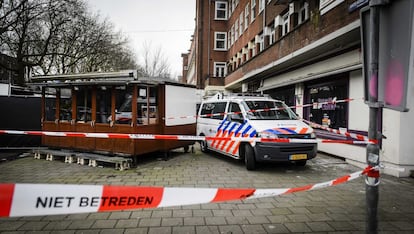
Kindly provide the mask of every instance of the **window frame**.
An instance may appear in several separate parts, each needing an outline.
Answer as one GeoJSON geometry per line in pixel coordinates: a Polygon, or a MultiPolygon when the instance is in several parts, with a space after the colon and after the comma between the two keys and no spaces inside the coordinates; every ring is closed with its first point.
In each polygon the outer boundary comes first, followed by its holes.
{"type": "Polygon", "coordinates": [[[298,12],[298,24],[302,24],[303,23],[308,19],[309,19],[309,3],[305,1],[306,2],[301,2],[300,5],[298,12]],[[302,19],[302,15],[303,11],[305,14],[304,19],[302,19]]]}
{"type": "Polygon", "coordinates": [[[222,78],[226,76],[227,74],[227,66],[226,62],[214,62],[214,77],[217,77],[222,78]],[[218,69],[222,70],[219,72],[220,74],[217,73],[217,69],[218,69]]]}
{"type": "Polygon", "coordinates": [[[255,20],[256,16],[256,0],[251,0],[251,6],[250,8],[251,14],[250,13],[251,17],[250,21],[251,20],[250,22],[253,22],[255,20]]]}
{"type": "Polygon", "coordinates": [[[319,5],[320,16],[321,15],[323,15],[331,10],[342,3],[346,1],[344,0],[320,0],[319,5]]]}
{"type": "Polygon", "coordinates": [[[234,44],[235,40],[235,32],[234,28],[235,30],[234,23],[231,28],[231,46],[234,44]]]}
{"type": "Polygon", "coordinates": [[[244,15],[243,13],[239,15],[239,36],[241,36],[245,30],[244,29],[244,15]]]}
{"type": "Polygon", "coordinates": [[[236,42],[239,37],[239,19],[237,18],[234,25],[235,39],[236,42]]]}
{"type": "Polygon", "coordinates": [[[228,33],[227,40],[227,44],[228,42],[227,48],[230,48],[232,46],[231,39],[232,33],[231,32],[231,28],[228,33]]]}
{"type": "Polygon", "coordinates": [[[290,15],[288,11],[287,13],[283,14],[282,17],[282,36],[284,36],[289,33],[290,27],[290,15]]]}
{"type": "Polygon", "coordinates": [[[247,30],[248,26],[251,21],[250,20],[250,5],[251,4],[247,3],[245,8],[244,15],[245,21],[245,25],[244,30],[247,30]]]}
{"type": "Polygon", "coordinates": [[[273,26],[271,29],[271,33],[269,39],[269,43],[270,45],[275,43],[276,41],[276,30],[273,26]]]}
{"type": "Polygon", "coordinates": [[[259,47],[260,45],[259,50],[260,52],[264,50],[264,34],[262,33],[258,35],[259,37],[259,47]]]}
{"type": "Polygon", "coordinates": [[[216,1],[215,4],[215,20],[227,20],[228,18],[228,3],[225,1],[216,1]],[[224,13],[225,17],[222,18],[218,17],[218,12],[220,11],[224,11],[224,13]],[[224,9],[220,8],[219,7],[220,4],[224,4],[224,9]]]}
{"type": "Polygon", "coordinates": [[[265,3],[266,5],[265,0],[259,0],[259,15],[262,11],[263,13],[263,11],[265,7],[265,3]]]}
{"type": "Polygon", "coordinates": [[[227,51],[227,33],[225,32],[214,32],[214,50],[219,51],[227,51]],[[218,47],[218,42],[222,42],[223,44],[223,48],[218,47]],[[224,35],[224,39],[218,38],[218,35],[224,35]]]}

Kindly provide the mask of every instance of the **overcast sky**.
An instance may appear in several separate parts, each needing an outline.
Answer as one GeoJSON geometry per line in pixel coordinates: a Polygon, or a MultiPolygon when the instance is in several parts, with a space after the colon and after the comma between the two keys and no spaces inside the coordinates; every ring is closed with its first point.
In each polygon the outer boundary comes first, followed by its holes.
{"type": "Polygon", "coordinates": [[[121,30],[131,40],[131,46],[138,57],[137,61],[141,63],[140,59],[138,55],[142,50],[144,42],[150,42],[153,49],[161,47],[164,55],[167,57],[173,77],[182,74],[182,62],[181,53],[187,53],[191,42],[191,36],[194,32],[195,22],[195,0],[86,0],[91,11],[99,13],[102,18],[108,18],[115,26],[117,30],[121,30]]]}

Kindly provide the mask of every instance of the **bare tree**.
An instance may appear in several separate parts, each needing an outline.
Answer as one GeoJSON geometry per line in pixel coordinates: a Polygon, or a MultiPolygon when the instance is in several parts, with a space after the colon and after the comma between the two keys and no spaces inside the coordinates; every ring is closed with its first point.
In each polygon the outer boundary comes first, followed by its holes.
{"type": "Polygon", "coordinates": [[[82,60],[83,71],[104,71],[124,69],[129,68],[129,69],[137,67],[132,51],[128,46],[128,39],[124,38],[120,32],[116,33],[114,32],[113,25],[106,20],[100,23],[98,18],[94,18],[94,23],[89,24],[95,26],[89,28],[89,35],[91,45],[89,47],[89,53],[87,57],[82,60]]]}
{"type": "Polygon", "coordinates": [[[120,33],[115,33],[112,24],[106,20],[100,20],[99,15],[90,14],[83,0],[0,0],[0,52],[16,58],[17,62],[18,84],[24,84],[24,68],[28,66],[33,67],[33,72],[37,74],[46,74],[113,70],[129,68],[136,68],[136,63],[132,51],[128,47],[128,39],[123,37],[120,33]]]}
{"type": "Polygon", "coordinates": [[[143,64],[141,65],[142,69],[141,72],[143,76],[156,77],[169,78],[171,77],[170,70],[170,66],[168,62],[168,59],[163,54],[161,46],[157,47],[156,49],[152,48],[152,44],[149,42],[145,41],[143,44],[141,58],[142,56],[143,64]]]}
{"type": "MultiPolygon", "coordinates": [[[[17,84],[24,85],[24,81],[25,68],[27,65],[32,66],[38,66],[43,63],[45,57],[51,53],[50,48],[52,48],[63,25],[71,19],[64,13],[68,7],[74,0],[20,0],[19,7],[15,7],[15,14],[19,16],[15,23],[10,26],[8,31],[1,34],[7,34],[2,39],[1,47],[3,51],[16,58],[17,62],[17,71],[18,77],[17,84]]],[[[10,2],[18,3],[19,0],[10,2]]]]}
{"type": "MultiPolygon", "coordinates": [[[[52,59],[50,64],[56,73],[72,73],[83,72],[106,71],[110,71],[135,68],[137,67],[132,51],[128,46],[128,39],[123,37],[120,32],[115,32],[112,24],[106,19],[101,21],[99,15],[90,14],[83,6],[79,6],[80,8],[75,12],[83,12],[72,19],[61,32],[61,41],[57,46],[57,51],[52,54],[57,59],[52,59]]],[[[46,70],[42,69],[45,74],[49,73],[50,69],[46,70]]]]}
{"type": "MultiPolygon", "coordinates": [[[[36,64],[38,69],[35,69],[34,72],[43,74],[58,73],[66,73],[69,67],[79,61],[81,56],[73,52],[79,49],[77,45],[79,42],[79,37],[76,35],[82,35],[82,26],[84,17],[86,14],[86,7],[82,1],[73,0],[68,2],[70,4],[62,5],[59,12],[53,11],[49,14],[55,17],[49,17],[47,21],[46,21],[48,25],[55,25],[56,21],[61,23],[59,29],[54,32],[54,36],[51,40],[51,42],[46,49],[48,51],[43,54],[42,60],[36,64]],[[55,20],[58,18],[55,14],[59,14],[59,17],[63,20],[55,20]]],[[[49,26],[49,31],[52,29],[49,26]]]]}
{"type": "Polygon", "coordinates": [[[29,1],[27,0],[16,1],[10,0],[0,0],[0,35],[10,30],[10,26],[11,28],[18,20],[22,11],[19,10],[25,2],[29,1]]]}

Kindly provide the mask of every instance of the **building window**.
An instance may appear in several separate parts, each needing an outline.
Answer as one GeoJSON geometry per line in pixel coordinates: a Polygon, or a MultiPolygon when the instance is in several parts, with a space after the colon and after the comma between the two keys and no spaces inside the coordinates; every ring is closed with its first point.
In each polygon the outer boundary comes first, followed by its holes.
{"type": "Polygon", "coordinates": [[[265,35],[261,34],[259,36],[259,42],[258,40],[259,47],[259,51],[263,51],[264,49],[264,36],[265,35]]]}
{"type": "Polygon", "coordinates": [[[233,45],[235,41],[235,29],[234,25],[232,25],[231,30],[231,45],[233,45]]]}
{"type": "Polygon", "coordinates": [[[256,0],[251,0],[251,22],[253,22],[256,16],[256,0]]]}
{"type": "Polygon", "coordinates": [[[214,77],[225,77],[226,75],[226,63],[224,62],[215,62],[214,65],[214,77]]]}
{"type": "Polygon", "coordinates": [[[215,32],[215,45],[214,49],[217,50],[226,50],[226,43],[227,39],[226,36],[227,36],[225,32],[215,32]]]}
{"type": "Polygon", "coordinates": [[[295,86],[284,86],[284,87],[268,90],[264,91],[265,94],[269,94],[274,99],[283,101],[287,105],[292,108],[293,111],[295,111],[295,86]]]}
{"type": "Polygon", "coordinates": [[[269,44],[271,44],[275,43],[276,39],[276,34],[275,36],[276,32],[274,27],[271,28],[271,33],[269,39],[269,44]]]}
{"type": "Polygon", "coordinates": [[[307,2],[301,2],[300,5],[298,14],[299,20],[298,18],[299,24],[300,24],[306,21],[309,17],[309,7],[307,2]]]}
{"type": "Polygon", "coordinates": [[[320,83],[316,83],[306,86],[305,92],[307,95],[307,100],[310,100],[311,103],[314,103],[312,107],[308,109],[309,120],[327,127],[338,129],[341,128],[347,128],[348,126],[347,120],[348,112],[348,103],[335,103],[334,100],[342,100],[348,98],[348,79],[344,78],[341,79],[341,74],[336,77],[329,77],[332,78],[337,78],[331,80],[337,80],[334,82],[320,83]]]}
{"type": "Polygon", "coordinates": [[[322,15],[334,8],[346,0],[320,0],[319,2],[319,6],[320,14],[322,15]]]}
{"type": "Polygon", "coordinates": [[[227,20],[227,2],[221,1],[216,1],[215,4],[215,10],[216,8],[215,15],[215,19],[218,20],[227,20]]]}
{"type": "Polygon", "coordinates": [[[250,49],[251,53],[251,56],[248,56],[251,58],[255,56],[256,54],[256,48],[255,50],[256,47],[255,40],[253,40],[249,43],[251,43],[250,49]]]}
{"type": "Polygon", "coordinates": [[[244,13],[245,14],[244,18],[245,16],[245,25],[244,29],[247,30],[250,20],[249,22],[249,14],[250,10],[249,3],[246,4],[248,5],[246,5],[244,13]]]}
{"type": "Polygon", "coordinates": [[[244,18],[243,11],[241,15],[240,13],[239,20],[240,25],[239,30],[239,35],[241,36],[243,34],[244,28],[243,29],[244,23],[244,18]]]}
{"type": "Polygon", "coordinates": [[[259,0],[259,13],[263,11],[265,6],[265,0],[259,0]]]}
{"type": "Polygon", "coordinates": [[[245,58],[244,56],[244,61],[248,61],[250,59],[249,56],[249,47],[247,46],[245,47],[244,48],[244,54],[245,58]]]}
{"type": "Polygon", "coordinates": [[[228,33],[228,47],[226,48],[230,48],[232,44],[231,41],[232,36],[231,29],[228,33]]]}
{"type": "Polygon", "coordinates": [[[282,16],[282,36],[286,35],[289,31],[290,26],[289,13],[288,11],[286,14],[282,16]]]}
{"type": "Polygon", "coordinates": [[[235,40],[237,40],[239,36],[239,21],[238,18],[235,22],[234,27],[235,25],[235,32],[234,30],[235,34],[235,40]]]}

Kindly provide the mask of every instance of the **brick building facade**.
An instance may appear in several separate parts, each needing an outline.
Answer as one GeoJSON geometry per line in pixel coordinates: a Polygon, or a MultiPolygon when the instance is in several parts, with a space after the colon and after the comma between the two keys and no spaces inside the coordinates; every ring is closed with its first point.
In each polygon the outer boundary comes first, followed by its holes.
{"type": "MultiPolygon", "coordinates": [[[[363,102],[364,92],[364,84],[362,70],[362,59],[359,9],[368,3],[368,1],[347,0],[215,0],[209,1],[197,0],[196,9],[196,27],[188,59],[185,65],[187,69],[186,78],[207,94],[212,91],[235,92],[263,92],[283,101],[294,109],[304,119],[333,128],[366,135],[368,130],[368,106],[363,102]],[[316,105],[301,108],[301,104],[320,103],[335,100],[344,100],[349,98],[355,101],[338,103],[332,105],[316,105]]],[[[399,137],[382,140],[381,159],[388,164],[407,168],[406,172],[387,171],[387,173],[402,176],[407,176],[414,167],[414,157],[409,156],[414,150],[412,144],[402,142],[403,138],[414,138],[413,131],[406,131],[404,127],[394,128],[391,122],[397,122],[404,126],[403,120],[414,116],[413,112],[405,113],[384,110],[381,122],[384,135],[395,135],[399,137]]],[[[318,147],[321,151],[339,156],[352,163],[364,166],[366,150],[363,146],[331,144],[322,144],[318,147]]],[[[340,139],[344,138],[319,130],[319,136],[340,139]]]]}

